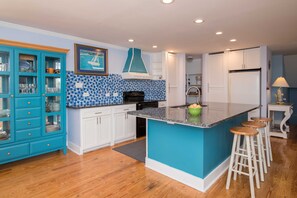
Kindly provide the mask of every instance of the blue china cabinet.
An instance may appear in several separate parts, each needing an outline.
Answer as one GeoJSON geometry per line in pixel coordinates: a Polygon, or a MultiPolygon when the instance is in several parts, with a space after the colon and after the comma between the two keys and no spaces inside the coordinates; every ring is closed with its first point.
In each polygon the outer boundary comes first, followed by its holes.
{"type": "Polygon", "coordinates": [[[21,48],[17,46],[10,46],[0,45],[0,164],[6,163],[50,152],[54,151],[61,150],[66,154],[66,127],[65,80],[66,76],[65,65],[66,54],[67,50],[56,52],[51,49],[60,49],[58,48],[47,48],[51,50],[46,52],[46,48],[40,48],[45,50],[25,48],[21,48]]]}

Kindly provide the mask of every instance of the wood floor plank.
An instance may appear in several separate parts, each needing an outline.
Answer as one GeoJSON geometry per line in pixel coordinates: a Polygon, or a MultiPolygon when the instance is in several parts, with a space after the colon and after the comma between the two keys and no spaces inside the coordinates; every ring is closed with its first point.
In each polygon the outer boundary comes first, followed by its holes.
{"type": "MultiPolygon", "coordinates": [[[[145,167],[144,164],[113,150],[109,147],[84,154],[83,156],[79,156],[70,151],[65,155],[61,152],[55,152],[3,165],[0,166],[0,198],[15,198],[64,197],[68,198],[77,197],[85,197],[90,198],[105,197],[152,198],[156,197],[185,198],[220,197],[224,198],[229,197],[250,197],[249,186],[249,179],[245,176],[239,176],[237,181],[231,181],[231,186],[229,190],[225,190],[226,177],[226,173],[205,193],[200,192],[183,184],[169,178],[145,167]]],[[[297,191],[297,126],[291,126],[292,132],[290,132],[288,140],[277,138],[272,138],[273,155],[274,160],[265,177],[265,182],[261,182],[261,188],[256,190],[256,197],[296,197],[297,191]]]]}

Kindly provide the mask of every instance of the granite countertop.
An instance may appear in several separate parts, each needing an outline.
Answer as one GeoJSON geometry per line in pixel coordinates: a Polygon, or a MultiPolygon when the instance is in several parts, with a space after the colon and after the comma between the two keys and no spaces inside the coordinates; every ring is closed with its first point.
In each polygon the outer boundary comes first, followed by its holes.
{"type": "Polygon", "coordinates": [[[209,128],[214,126],[225,120],[229,119],[236,116],[261,107],[258,105],[239,104],[227,103],[214,103],[204,103],[205,107],[203,107],[201,114],[198,116],[193,116],[189,115],[186,106],[176,107],[149,108],[137,111],[131,111],[127,113],[139,117],[162,121],[169,122],[197,127],[204,128],[209,128]]]}
{"type": "Polygon", "coordinates": [[[76,109],[90,108],[99,107],[113,106],[122,105],[136,104],[138,102],[123,102],[119,103],[102,103],[94,105],[90,105],[74,106],[66,106],[67,108],[76,109]]]}

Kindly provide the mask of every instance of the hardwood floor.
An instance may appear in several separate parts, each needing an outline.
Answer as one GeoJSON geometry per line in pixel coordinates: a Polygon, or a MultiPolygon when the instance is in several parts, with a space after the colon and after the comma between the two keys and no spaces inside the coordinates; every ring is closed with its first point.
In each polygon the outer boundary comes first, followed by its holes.
{"type": "MultiPolygon", "coordinates": [[[[229,190],[225,190],[226,177],[225,173],[206,193],[202,193],[145,167],[144,164],[128,157],[109,148],[99,150],[90,152],[82,156],[78,156],[70,151],[65,155],[61,152],[56,152],[4,165],[0,165],[0,198],[13,197],[28,197],[32,198],[37,197],[128,197],[229,197],[250,197],[248,178],[245,176],[241,176],[235,181],[231,180],[231,186],[229,190]]],[[[256,197],[296,197],[297,191],[297,126],[293,127],[288,140],[276,138],[272,138],[273,155],[274,160],[265,177],[265,182],[261,182],[261,188],[256,190],[256,197]]]]}

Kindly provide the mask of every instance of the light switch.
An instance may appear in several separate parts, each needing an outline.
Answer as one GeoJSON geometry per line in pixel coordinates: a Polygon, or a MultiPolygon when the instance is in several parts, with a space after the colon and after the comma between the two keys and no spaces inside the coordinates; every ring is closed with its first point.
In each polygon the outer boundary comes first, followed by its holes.
{"type": "Polygon", "coordinates": [[[89,96],[89,92],[84,92],[83,95],[83,97],[88,97],[89,96]]]}
{"type": "Polygon", "coordinates": [[[109,92],[105,94],[106,97],[110,97],[110,93],[109,92]]]}
{"type": "Polygon", "coordinates": [[[76,88],[83,88],[83,83],[81,82],[76,82],[75,85],[76,88]]]}
{"type": "Polygon", "coordinates": [[[115,91],[113,94],[114,97],[117,97],[118,95],[117,91],[116,93],[115,91]]]}

